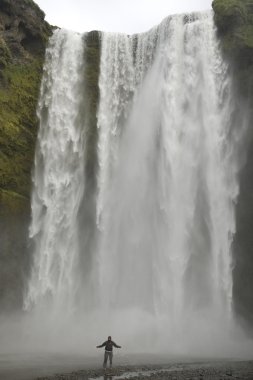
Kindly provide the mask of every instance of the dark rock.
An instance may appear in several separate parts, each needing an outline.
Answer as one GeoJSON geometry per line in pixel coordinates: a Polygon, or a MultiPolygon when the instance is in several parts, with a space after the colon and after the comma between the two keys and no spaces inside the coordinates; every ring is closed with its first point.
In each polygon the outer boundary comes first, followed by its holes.
{"type": "Polygon", "coordinates": [[[11,52],[16,56],[17,54],[21,57],[25,57],[27,53],[44,55],[46,44],[49,36],[52,32],[51,26],[44,20],[45,14],[32,0],[18,1],[20,0],[1,0],[0,7],[0,27],[2,38],[4,38],[11,52]]]}
{"type": "Polygon", "coordinates": [[[224,34],[233,31],[233,29],[239,26],[244,26],[247,21],[247,9],[244,0],[213,0],[213,8],[215,12],[215,20],[220,34],[224,34]]]}
{"type": "MultiPolygon", "coordinates": [[[[247,135],[247,140],[242,148],[243,159],[244,163],[240,172],[239,177],[240,192],[236,206],[236,232],[233,245],[234,262],[233,279],[233,292],[234,310],[239,320],[243,323],[253,328],[253,264],[253,236],[252,232],[253,220],[253,133],[252,125],[253,119],[252,111],[249,119],[247,135]]],[[[213,5],[218,32],[220,37],[224,53],[231,64],[231,70],[233,73],[238,93],[238,99],[241,99],[241,104],[248,105],[251,110],[253,109],[253,0],[214,0],[213,5]]],[[[240,122],[238,121],[236,126],[240,127],[240,122]]]]}

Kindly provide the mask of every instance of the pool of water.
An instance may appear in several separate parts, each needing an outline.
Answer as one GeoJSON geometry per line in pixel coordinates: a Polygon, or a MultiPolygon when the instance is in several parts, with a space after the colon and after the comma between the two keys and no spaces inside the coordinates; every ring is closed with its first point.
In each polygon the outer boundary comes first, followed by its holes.
{"type": "MultiPolygon", "coordinates": [[[[173,366],[169,368],[165,369],[149,370],[140,370],[128,372],[124,372],[120,375],[114,374],[112,369],[112,371],[109,370],[105,371],[104,375],[98,377],[94,380],[106,380],[114,379],[112,380],[131,379],[137,377],[150,377],[158,373],[163,373],[180,370],[183,368],[178,365],[177,366],[173,366]]],[[[77,379],[80,380],[85,379],[81,377],[77,379]]],[[[93,378],[89,378],[89,380],[93,380],[95,379],[93,378]]]]}

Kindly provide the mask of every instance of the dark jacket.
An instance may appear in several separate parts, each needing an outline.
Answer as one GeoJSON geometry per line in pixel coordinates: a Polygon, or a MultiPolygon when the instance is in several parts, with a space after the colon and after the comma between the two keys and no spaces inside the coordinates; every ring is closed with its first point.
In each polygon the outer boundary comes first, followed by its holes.
{"type": "Polygon", "coordinates": [[[117,348],[121,348],[121,346],[119,346],[114,342],[112,340],[108,340],[104,342],[104,343],[99,346],[96,347],[102,348],[100,347],[105,347],[105,351],[113,351],[113,346],[117,348]]]}

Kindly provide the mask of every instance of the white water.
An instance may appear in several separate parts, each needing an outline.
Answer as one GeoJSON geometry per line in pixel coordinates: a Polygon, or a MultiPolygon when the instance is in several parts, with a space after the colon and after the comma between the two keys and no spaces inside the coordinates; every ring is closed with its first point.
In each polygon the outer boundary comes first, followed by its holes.
{"type": "Polygon", "coordinates": [[[211,13],[169,17],[158,27],[143,35],[129,37],[118,34],[102,34],[102,44],[99,86],[100,98],[98,113],[98,161],[96,211],[97,228],[94,235],[96,242],[92,260],[84,267],[86,253],[79,244],[78,235],[85,232],[79,222],[78,213],[84,192],[85,180],[84,172],[85,124],[80,116],[84,42],[80,36],[66,31],[55,32],[47,52],[39,106],[40,129],[35,164],[32,210],[31,237],[34,243],[34,263],[25,303],[26,309],[40,309],[46,304],[47,315],[61,316],[63,311],[79,317],[80,331],[74,322],[68,326],[77,340],[93,342],[95,336],[114,334],[130,349],[142,352],[166,350],[171,353],[228,354],[228,339],[233,324],[232,301],[232,268],[231,245],[235,228],[234,205],[238,192],[236,154],[231,132],[234,107],[233,93],[227,65],[222,58],[211,13]],[[88,270],[90,279],[79,281],[80,274],[85,277],[88,270]]]}
{"type": "Polygon", "coordinates": [[[55,311],[60,307],[70,310],[73,306],[77,284],[75,279],[79,253],[77,216],[84,189],[84,122],[79,118],[82,96],[82,76],[83,54],[83,44],[82,37],[70,32],[57,30],[51,39],[47,51],[38,110],[40,125],[35,159],[34,186],[32,201],[32,222],[30,228],[30,238],[34,241],[33,264],[32,272],[25,304],[26,309],[33,304],[39,305],[44,303],[55,311]]]}
{"type": "Polygon", "coordinates": [[[189,309],[207,308],[228,316],[231,312],[232,283],[231,276],[231,238],[235,230],[233,202],[237,197],[236,168],[231,157],[233,147],[229,146],[228,136],[231,123],[232,100],[231,85],[227,73],[227,67],[222,59],[216,38],[211,14],[197,15],[194,22],[184,23],[184,16],[175,16],[165,21],[158,29],[149,33],[161,37],[156,51],[155,39],[143,42],[143,36],[137,48],[135,65],[130,55],[132,41],[121,35],[104,35],[100,79],[101,101],[98,115],[99,137],[99,158],[100,168],[98,186],[99,226],[102,230],[100,256],[102,298],[108,304],[126,306],[141,305],[154,312],[164,313],[181,325],[181,319],[189,309]],[[135,87],[134,104],[129,106],[129,95],[132,90],[132,83],[136,83],[143,74],[143,51],[156,52],[156,56],[152,64],[140,86],[135,87]],[[126,103],[128,115],[122,118],[122,109],[126,114],[126,103]],[[121,61],[127,66],[127,71],[121,61]]]}

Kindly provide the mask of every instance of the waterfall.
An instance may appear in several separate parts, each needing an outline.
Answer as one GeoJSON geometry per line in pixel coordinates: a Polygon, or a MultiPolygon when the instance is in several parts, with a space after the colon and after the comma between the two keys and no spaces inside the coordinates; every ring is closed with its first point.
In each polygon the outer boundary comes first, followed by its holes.
{"type": "Polygon", "coordinates": [[[98,141],[97,146],[98,167],[97,172],[96,205],[93,260],[84,260],[87,254],[80,244],[79,234],[86,234],[78,216],[81,202],[85,202],[85,118],[82,111],[85,107],[84,59],[85,43],[80,35],[64,31],[55,31],[47,51],[38,110],[40,125],[35,162],[30,234],[33,244],[33,266],[25,302],[25,308],[38,307],[46,302],[55,311],[63,309],[79,312],[95,331],[105,332],[104,318],[108,329],[131,339],[133,335],[143,343],[148,342],[146,335],[163,337],[164,346],[170,338],[175,344],[179,338],[183,347],[187,338],[192,345],[196,331],[202,330],[213,338],[213,333],[219,335],[232,319],[232,265],[231,246],[235,229],[234,205],[238,194],[236,148],[232,133],[234,108],[233,85],[217,39],[212,12],[168,17],[158,26],[143,34],[130,36],[112,33],[101,33],[101,55],[99,84],[100,98],[97,114],[98,141]],[[87,272],[92,274],[85,280],[87,272]]]}
{"type": "Polygon", "coordinates": [[[83,55],[83,42],[81,36],[64,30],[56,30],[51,40],[47,50],[38,109],[40,124],[36,151],[34,175],[33,179],[34,185],[32,200],[32,220],[30,228],[30,237],[34,243],[33,266],[25,303],[26,309],[35,304],[52,302],[54,309],[63,305],[69,308],[73,307],[72,303],[76,289],[75,273],[79,256],[77,216],[84,189],[84,124],[80,116],[82,104],[82,87],[83,55]]]}
{"type": "Polygon", "coordinates": [[[230,315],[232,295],[231,260],[231,241],[235,228],[233,203],[237,195],[236,168],[231,157],[233,147],[229,145],[229,137],[233,104],[231,83],[228,76],[227,67],[221,56],[211,13],[186,17],[182,15],[168,18],[157,28],[138,39],[134,47],[133,40],[121,35],[103,35],[100,84],[101,97],[98,115],[99,139],[98,149],[100,167],[98,185],[98,209],[100,217],[98,223],[101,228],[100,263],[102,298],[106,304],[122,307],[141,305],[149,310],[166,313],[177,322],[184,317],[187,310],[203,307],[230,315]]]}

